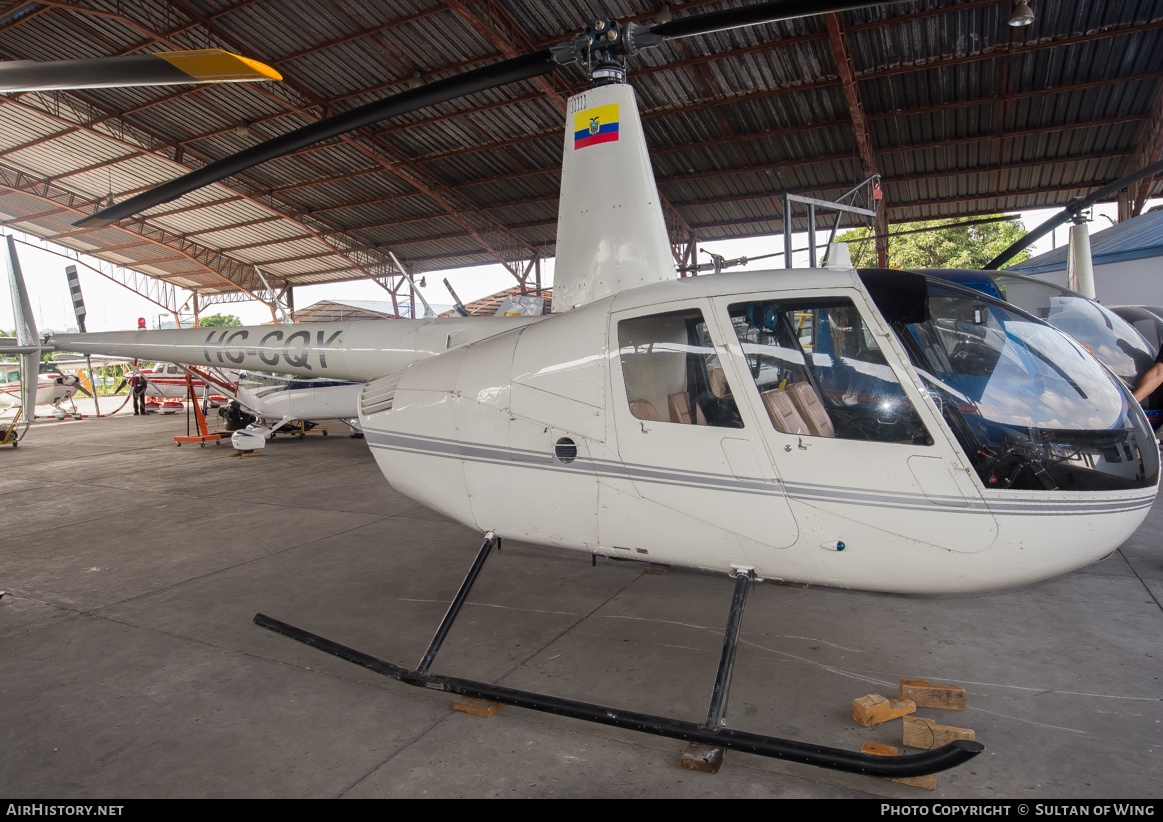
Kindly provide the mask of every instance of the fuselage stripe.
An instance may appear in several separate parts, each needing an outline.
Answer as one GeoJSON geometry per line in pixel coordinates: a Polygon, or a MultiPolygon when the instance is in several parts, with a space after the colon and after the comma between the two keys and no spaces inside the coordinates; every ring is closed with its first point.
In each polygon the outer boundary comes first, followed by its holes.
{"type": "Polygon", "coordinates": [[[1040,516],[1117,513],[1151,507],[1155,493],[1135,497],[1107,500],[1017,500],[990,499],[984,502],[951,497],[930,498],[924,495],[794,482],[787,483],[759,478],[744,478],[707,472],[579,457],[567,465],[551,460],[546,452],[523,449],[507,449],[479,443],[467,443],[450,439],[397,434],[364,428],[368,445],[374,449],[459,460],[475,463],[559,471],[583,471],[602,477],[658,485],[733,491],[766,496],[783,497],[808,504],[833,503],[866,507],[888,507],[905,510],[1005,515],[1040,516]]]}

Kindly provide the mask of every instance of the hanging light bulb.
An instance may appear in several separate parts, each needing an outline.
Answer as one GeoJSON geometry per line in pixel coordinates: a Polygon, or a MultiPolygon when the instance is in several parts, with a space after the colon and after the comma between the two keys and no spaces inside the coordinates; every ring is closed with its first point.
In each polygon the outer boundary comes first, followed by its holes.
{"type": "Polygon", "coordinates": [[[1033,23],[1035,19],[1034,13],[1028,4],[1023,0],[1019,0],[1014,4],[1011,17],[1008,22],[1010,26],[1015,27],[1027,26],[1033,23]]]}
{"type": "Polygon", "coordinates": [[[673,19],[673,14],[671,13],[669,4],[664,3],[655,17],[653,21],[657,24],[663,24],[671,22],[673,19]]]}

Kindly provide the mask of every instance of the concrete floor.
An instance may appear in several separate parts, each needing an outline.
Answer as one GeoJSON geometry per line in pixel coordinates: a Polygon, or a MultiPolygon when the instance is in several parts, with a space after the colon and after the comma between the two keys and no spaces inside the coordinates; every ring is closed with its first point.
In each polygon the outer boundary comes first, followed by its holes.
{"type": "MultiPolygon", "coordinates": [[[[934,791],[729,752],[717,776],[679,769],[681,743],[508,707],[487,720],[452,711],[453,697],[384,679],[251,624],[259,611],[399,664],[416,664],[479,546],[480,537],[395,493],[381,478],[365,445],[337,425],[329,437],[274,441],[262,457],[230,458],[229,447],[175,447],[170,437],[185,433],[185,417],[116,418],[37,424],[18,449],[0,448],[0,591],[0,795],[36,798],[248,797],[748,797],[1056,799],[1163,798],[1163,596],[1163,501],[1116,555],[1083,571],[1020,590],[980,595],[922,597],[757,585],[748,601],[728,714],[732,727],[855,750],[865,741],[899,742],[899,721],[866,730],[851,721],[851,700],[874,691],[893,697],[900,676],[965,687],[967,712],[918,711],[918,715],[974,730],[987,751],[968,764],[940,775],[934,791]]],[[[637,566],[508,543],[489,562],[432,670],[688,720],[705,717],[732,589],[729,579],[675,570],[656,576],[637,566]]]]}

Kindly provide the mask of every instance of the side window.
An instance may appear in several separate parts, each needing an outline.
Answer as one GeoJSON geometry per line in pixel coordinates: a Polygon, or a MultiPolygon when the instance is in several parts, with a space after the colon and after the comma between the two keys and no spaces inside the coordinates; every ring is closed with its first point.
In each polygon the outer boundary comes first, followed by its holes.
{"type": "Polygon", "coordinates": [[[618,323],[619,354],[631,413],[639,419],[673,423],[735,428],[743,427],[735,401],[712,343],[702,313],[695,309],[624,320],[618,323]]]}
{"type": "Polygon", "coordinates": [[[760,301],[732,304],[729,309],[731,320],[763,404],[774,427],[782,433],[872,441],[931,444],[931,438],[855,306],[845,298],[807,301],[760,301]]]}

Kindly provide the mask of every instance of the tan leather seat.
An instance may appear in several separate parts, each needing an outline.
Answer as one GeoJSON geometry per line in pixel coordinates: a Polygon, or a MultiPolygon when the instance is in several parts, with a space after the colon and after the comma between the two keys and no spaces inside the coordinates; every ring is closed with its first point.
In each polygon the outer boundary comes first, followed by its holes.
{"type": "Polygon", "coordinates": [[[811,435],[811,431],[799,413],[787,390],[775,388],[761,393],[765,407],[774,426],[780,432],[790,434],[811,435]]]}
{"type": "Polygon", "coordinates": [[[819,397],[809,382],[800,382],[792,385],[786,389],[801,417],[805,422],[813,435],[825,437],[835,437],[835,431],[828,414],[819,397]]]}
{"type": "Polygon", "coordinates": [[[729,387],[723,369],[715,366],[708,366],[708,381],[710,389],[713,395],[718,398],[723,398],[729,394],[729,387]]]}
{"type": "Polygon", "coordinates": [[[647,400],[631,400],[629,404],[631,412],[638,419],[650,421],[662,421],[657,411],[652,403],[647,400]]]}
{"type": "MultiPolygon", "coordinates": [[[[676,392],[668,395],[668,409],[671,423],[691,424],[691,420],[689,396],[686,392],[676,392]]],[[[701,409],[696,404],[696,420],[698,425],[707,425],[707,421],[701,409]]]]}

